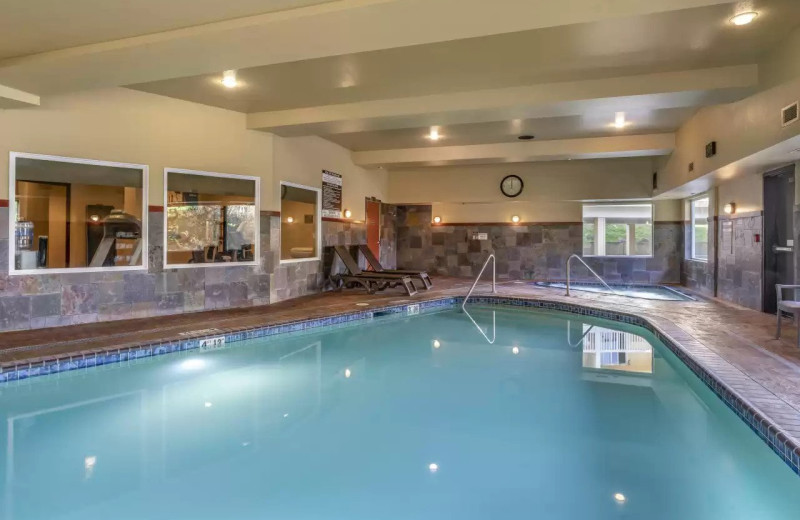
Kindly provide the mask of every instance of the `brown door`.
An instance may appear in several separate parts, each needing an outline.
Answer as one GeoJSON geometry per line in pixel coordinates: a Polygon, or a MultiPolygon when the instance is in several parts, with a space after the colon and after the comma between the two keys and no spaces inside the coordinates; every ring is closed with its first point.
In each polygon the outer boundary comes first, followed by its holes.
{"type": "Polygon", "coordinates": [[[379,258],[380,240],[380,202],[371,201],[367,200],[366,203],[366,216],[367,238],[367,244],[370,249],[377,259],[379,258]]]}

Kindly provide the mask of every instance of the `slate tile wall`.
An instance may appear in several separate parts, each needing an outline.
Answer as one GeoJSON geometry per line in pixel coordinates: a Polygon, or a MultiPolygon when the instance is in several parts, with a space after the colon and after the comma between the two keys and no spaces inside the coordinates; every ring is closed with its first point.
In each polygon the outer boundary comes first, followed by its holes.
{"type": "Polygon", "coordinates": [[[182,269],[163,269],[163,212],[150,212],[148,216],[148,252],[150,264],[147,271],[51,274],[15,276],[8,275],[8,208],[0,208],[0,330],[38,328],[197,311],[219,308],[245,306],[269,303],[270,289],[269,264],[266,260],[270,253],[269,216],[261,216],[261,265],[255,267],[231,265],[182,269]]]}
{"type": "Polygon", "coordinates": [[[762,309],[762,267],[763,255],[762,242],[755,242],[755,235],[763,232],[763,218],[761,212],[733,217],[719,217],[718,280],[717,297],[758,311],[762,309]]]}
{"type": "MultiPolygon", "coordinates": [[[[424,269],[434,274],[465,277],[476,277],[489,252],[496,254],[498,279],[564,280],[566,276],[565,264],[568,257],[574,253],[580,254],[582,247],[582,227],[581,223],[511,225],[431,225],[431,205],[397,206],[397,263],[399,268],[424,269]],[[472,240],[475,233],[487,233],[488,240],[472,240]]],[[[650,258],[586,258],[587,263],[608,281],[624,283],[678,283],[680,279],[681,254],[683,237],[680,223],[655,223],[654,257],[650,258]]],[[[590,273],[577,263],[573,263],[572,279],[590,279],[590,273]]]]}
{"type": "Polygon", "coordinates": [[[380,244],[380,262],[383,267],[389,269],[394,269],[397,265],[397,217],[398,207],[394,205],[381,203],[381,221],[380,244]]]}

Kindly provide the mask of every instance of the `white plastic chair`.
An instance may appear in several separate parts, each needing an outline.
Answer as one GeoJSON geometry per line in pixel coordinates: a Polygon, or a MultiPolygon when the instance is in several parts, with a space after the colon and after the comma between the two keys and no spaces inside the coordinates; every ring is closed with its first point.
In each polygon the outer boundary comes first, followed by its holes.
{"type": "Polygon", "coordinates": [[[781,330],[782,312],[790,313],[794,316],[795,324],[798,325],[797,344],[800,348],[800,301],[794,300],[783,300],[783,290],[793,290],[800,289],[800,285],[788,285],[776,284],[777,302],[777,325],[776,338],[779,339],[781,335],[781,330]]]}

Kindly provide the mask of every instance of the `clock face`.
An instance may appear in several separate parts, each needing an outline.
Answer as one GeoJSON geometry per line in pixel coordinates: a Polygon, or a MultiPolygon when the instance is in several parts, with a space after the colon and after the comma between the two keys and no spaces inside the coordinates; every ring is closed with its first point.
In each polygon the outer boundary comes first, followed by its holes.
{"type": "Polygon", "coordinates": [[[500,187],[503,194],[508,197],[516,197],[522,192],[523,188],[523,182],[521,178],[515,175],[509,175],[504,177],[501,183],[500,187]]]}

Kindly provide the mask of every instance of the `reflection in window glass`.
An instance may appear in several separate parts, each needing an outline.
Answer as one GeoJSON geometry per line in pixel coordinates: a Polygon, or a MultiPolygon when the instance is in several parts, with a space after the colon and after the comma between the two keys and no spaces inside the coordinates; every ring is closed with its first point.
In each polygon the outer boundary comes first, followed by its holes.
{"type": "Polygon", "coordinates": [[[652,204],[639,203],[637,204],[594,205],[583,205],[583,254],[587,256],[650,256],[653,252],[652,204]]]}
{"type": "Polygon", "coordinates": [[[259,231],[256,205],[257,181],[249,178],[204,174],[200,172],[180,172],[167,170],[166,250],[167,265],[176,265],[233,262],[251,262],[255,260],[255,246],[259,231]]]}
{"type": "Polygon", "coordinates": [[[77,159],[53,159],[24,155],[12,155],[15,211],[14,239],[12,243],[15,270],[114,267],[134,267],[143,265],[146,239],[142,231],[144,167],[95,162],[89,164],[77,159]]]}
{"type": "Polygon", "coordinates": [[[692,259],[707,261],[708,257],[708,232],[709,226],[708,222],[709,212],[709,197],[693,200],[691,204],[692,239],[691,254],[692,259]]]}
{"type": "Polygon", "coordinates": [[[583,324],[583,367],[588,368],[646,374],[651,374],[653,370],[653,348],[645,338],[631,333],[595,326],[583,324]]]}
{"type": "Polygon", "coordinates": [[[281,260],[313,259],[318,257],[317,231],[318,215],[318,201],[319,191],[313,189],[281,184],[281,260]]]}

